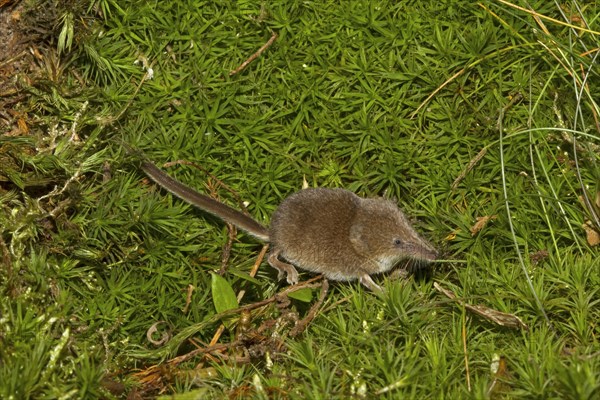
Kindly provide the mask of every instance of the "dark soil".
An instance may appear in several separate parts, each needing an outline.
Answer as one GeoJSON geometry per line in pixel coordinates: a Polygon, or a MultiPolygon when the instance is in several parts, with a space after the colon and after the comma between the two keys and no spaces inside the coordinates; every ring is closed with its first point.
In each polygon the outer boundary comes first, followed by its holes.
{"type": "Polygon", "coordinates": [[[34,20],[25,10],[25,2],[18,0],[0,0],[0,135],[20,136],[29,133],[25,112],[18,107],[27,99],[27,93],[23,90],[24,86],[30,85],[40,74],[42,55],[45,45],[40,40],[40,35],[32,34],[39,27],[31,25],[34,20]]]}

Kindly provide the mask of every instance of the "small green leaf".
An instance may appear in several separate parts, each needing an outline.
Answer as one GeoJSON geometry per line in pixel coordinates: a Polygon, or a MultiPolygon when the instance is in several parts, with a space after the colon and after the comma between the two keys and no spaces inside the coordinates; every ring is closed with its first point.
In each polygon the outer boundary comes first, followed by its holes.
{"type": "Polygon", "coordinates": [[[304,288],[297,291],[289,293],[288,297],[304,302],[310,302],[312,299],[312,289],[308,288],[304,288]]]}
{"type": "MultiPolygon", "coordinates": [[[[217,314],[237,307],[238,305],[237,299],[235,294],[231,286],[227,280],[217,274],[213,273],[212,278],[211,286],[213,301],[217,314]]],[[[223,321],[227,327],[229,325],[223,321]]]]}

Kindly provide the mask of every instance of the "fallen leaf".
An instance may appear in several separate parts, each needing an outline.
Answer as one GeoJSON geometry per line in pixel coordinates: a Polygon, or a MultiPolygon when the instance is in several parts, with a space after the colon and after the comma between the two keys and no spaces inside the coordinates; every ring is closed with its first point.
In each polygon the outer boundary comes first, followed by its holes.
{"type": "Polygon", "coordinates": [[[593,225],[592,225],[591,221],[586,221],[582,226],[586,233],[586,235],[587,241],[590,246],[595,246],[599,244],[600,244],[600,232],[594,229],[593,225]]]}
{"type": "Polygon", "coordinates": [[[25,135],[29,133],[29,129],[27,124],[24,118],[18,118],[17,123],[18,126],[21,132],[21,133],[25,135]]]}
{"type": "Polygon", "coordinates": [[[473,236],[483,229],[488,222],[489,221],[497,218],[496,214],[491,216],[477,217],[476,218],[477,222],[471,227],[470,231],[472,236],[473,236]]]}

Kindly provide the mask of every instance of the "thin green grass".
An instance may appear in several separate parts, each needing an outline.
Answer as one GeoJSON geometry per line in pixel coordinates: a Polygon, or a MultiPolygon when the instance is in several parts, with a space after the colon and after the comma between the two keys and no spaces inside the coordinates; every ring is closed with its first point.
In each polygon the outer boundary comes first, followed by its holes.
{"type": "MultiPolygon", "coordinates": [[[[293,1],[274,4],[250,2],[160,3],[95,1],[81,20],[57,9],[52,38],[61,58],[46,50],[41,75],[25,88],[28,101],[19,104],[19,112],[30,117],[28,136],[0,136],[0,250],[2,255],[0,317],[0,398],[122,398],[134,392],[149,398],[163,393],[211,398],[551,398],[594,399],[600,392],[600,258],[581,227],[588,220],[596,230],[593,204],[600,189],[597,54],[600,9],[594,4],[557,6],[540,0],[518,8],[503,2],[379,2],[293,1]],[[249,313],[249,321],[225,330],[218,343],[229,344],[244,337],[244,345],[219,357],[196,356],[174,366],[169,360],[210,343],[220,323],[211,296],[211,273],[219,270],[229,231],[220,221],[188,206],[146,181],[121,142],[136,146],[158,164],[181,160],[194,161],[236,191],[256,219],[266,224],[280,200],[303,186],[346,187],[363,196],[394,197],[422,232],[443,252],[444,262],[402,281],[377,277],[387,292],[378,298],[355,283],[334,283],[320,312],[301,336],[288,337],[295,320],[304,317],[319,293],[314,289],[310,304],[294,299],[289,306],[258,308],[249,313]],[[461,300],[518,316],[530,329],[517,331],[490,322],[433,289],[437,281],[461,300]],[[228,76],[276,32],[275,43],[240,73],[228,76]],[[155,336],[170,335],[169,343],[158,347],[147,341],[147,331],[160,320],[155,336]],[[494,217],[477,233],[470,232],[478,217],[494,217]]],[[[240,233],[232,245],[226,280],[236,292],[245,290],[243,305],[268,298],[282,289],[270,267],[262,265],[255,280],[247,276],[262,245],[240,233]]],[[[178,163],[164,169],[190,185],[235,206],[237,199],[198,169],[178,163]]]]}

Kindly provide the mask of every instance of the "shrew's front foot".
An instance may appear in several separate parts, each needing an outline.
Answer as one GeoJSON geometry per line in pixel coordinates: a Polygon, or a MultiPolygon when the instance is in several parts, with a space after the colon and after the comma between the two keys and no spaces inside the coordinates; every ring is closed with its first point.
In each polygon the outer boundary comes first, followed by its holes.
{"type": "Polygon", "coordinates": [[[367,274],[364,274],[366,275],[362,275],[359,279],[359,282],[369,289],[370,290],[375,293],[381,293],[383,292],[382,288],[373,281],[371,277],[367,274]]]}

